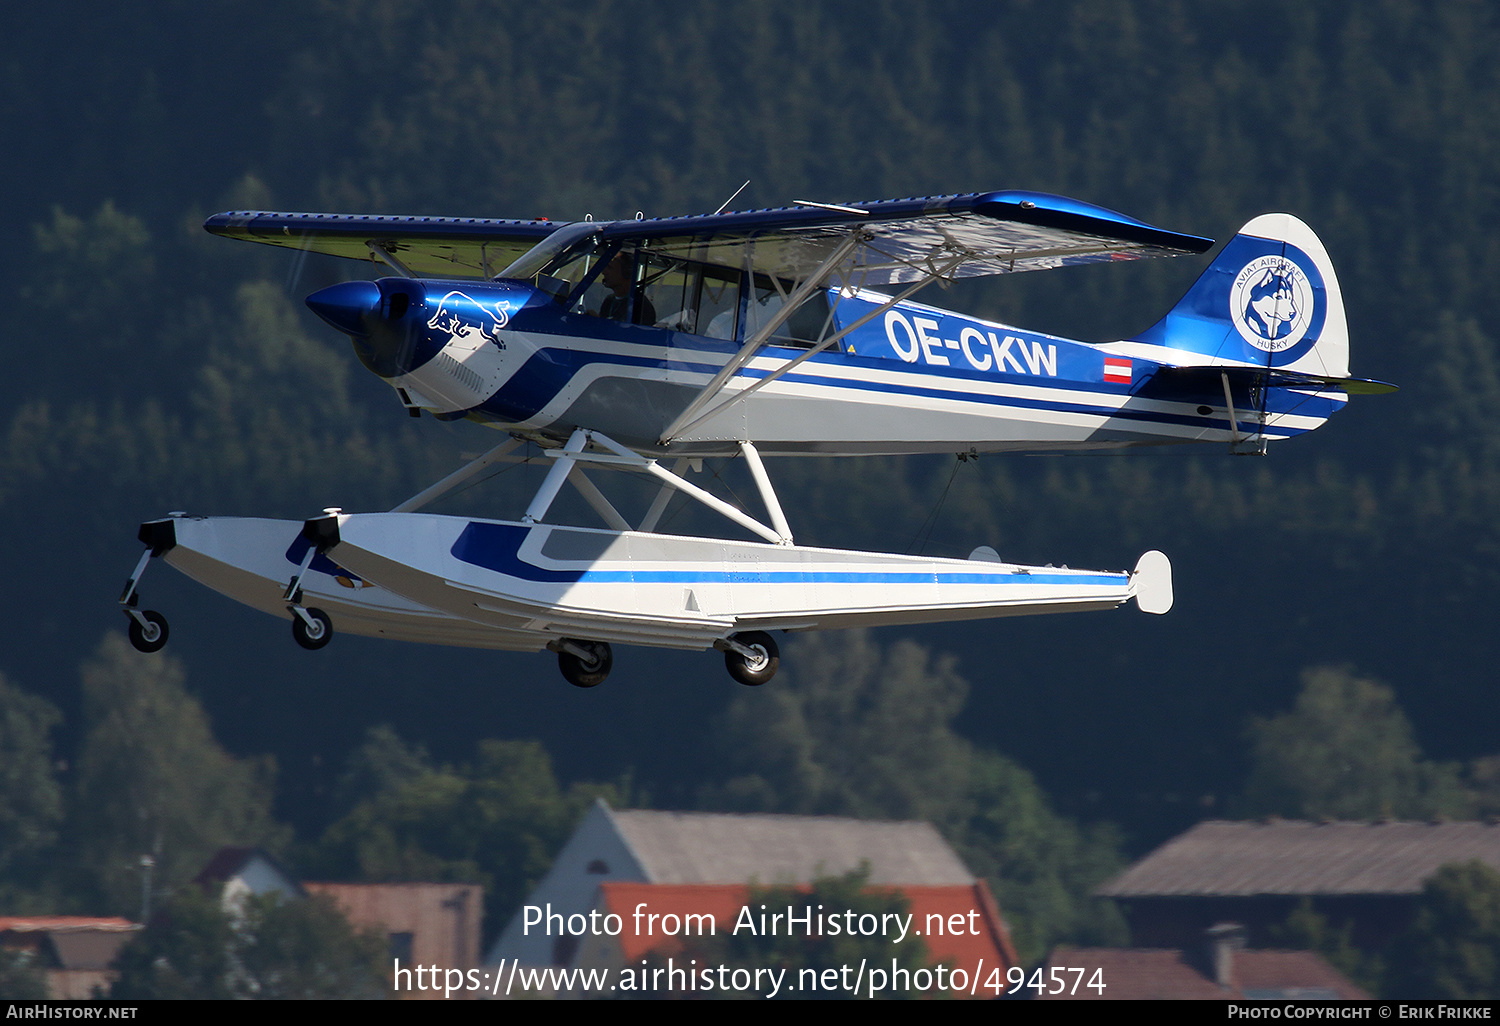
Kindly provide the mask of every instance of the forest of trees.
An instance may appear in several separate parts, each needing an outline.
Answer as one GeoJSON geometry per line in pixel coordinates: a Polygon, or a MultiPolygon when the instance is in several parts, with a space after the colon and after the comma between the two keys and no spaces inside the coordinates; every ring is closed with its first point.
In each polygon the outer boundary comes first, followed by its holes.
{"type": "MultiPolygon", "coordinates": [[[[1029,960],[1055,941],[1119,942],[1124,924],[1085,897],[1098,880],[1176,831],[1206,816],[1468,816],[1500,813],[1493,596],[1500,585],[1500,177],[1500,14],[1479,0],[1184,3],[755,2],[686,5],[359,0],[161,5],[149,14],[70,1],[12,12],[0,49],[0,114],[10,159],[0,165],[12,228],[0,259],[12,299],[0,343],[15,383],[0,422],[0,581],[8,611],[0,639],[0,898],[16,911],[138,912],[140,854],[155,852],[169,892],[220,842],[263,843],[312,875],[387,880],[412,875],[486,882],[493,931],[593,797],[665,808],[755,809],[931,819],[994,887],[1029,960]],[[1172,555],[1178,606],[1159,620],[1129,611],[806,638],[787,645],[782,678],[754,692],[733,688],[714,654],[621,650],[608,685],[587,694],[564,686],[548,656],[464,652],[343,637],[319,654],[297,650],[285,627],[154,566],[142,589],[174,624],[168,653],[148,659],[126,647],[114,597],[138,553],[134,526],[167,511],[301,517],[325,507],[387,508],[494,441],[476,425],[412,421],[300,300],[317,287],[374,270],[209,238],[202,217],[227,208],[594,218],[712,211],[748,177],[738,207],[1016,188],[1058,192],[1221,241],[1264,210],[1293,211],[1319,232],[1337,267],[1349,315],[1353,373],[1400,383],[1398,395],[1356,400],[1324,429],[1251,460],[1213,449],[1100,457],[775,461],[770,468],[801,541],[961,555],[984,543],[1021,562],[1127,567],[1145,547],[1172,555]]],[[[931,301],[1077,338],[1126,337],[1155,321],[1206,263],[1186,259],[1068,270],[957,287],[931,301]]],[[[522,468],[450,501],[452,510],[490,515],[512,509],[536,478],[522,468]]]]}

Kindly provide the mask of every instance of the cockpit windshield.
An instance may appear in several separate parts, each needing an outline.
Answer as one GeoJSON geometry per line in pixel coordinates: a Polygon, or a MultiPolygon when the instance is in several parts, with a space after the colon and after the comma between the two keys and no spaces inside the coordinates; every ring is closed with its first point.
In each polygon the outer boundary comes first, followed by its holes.
{"type": "MultiPolygon", "coordinates": [[[[762,273],[753,274],[753,287],[745,295],[746,270],[696,261],[633,243],[614,247],[584,233],[579,233],[570,243],[552,248],[547,260],[538,260],[535,251],[506,270],[505,277],[520,277],[519,271],[531,270],[530,280],[572,313],[596,316],[633,324],[740,342],[759,330],[782,310],[796,284],[762,273]]],[[[817,289],[770,337],[770,344],[812,346],[828,330],[829,308],[825,292],[817,289]]]]}

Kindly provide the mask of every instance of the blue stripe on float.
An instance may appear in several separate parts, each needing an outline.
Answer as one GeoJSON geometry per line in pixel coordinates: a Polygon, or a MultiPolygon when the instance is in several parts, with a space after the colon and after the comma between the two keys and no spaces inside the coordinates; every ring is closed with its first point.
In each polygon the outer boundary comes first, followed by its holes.
{"type": "Polygon", "coordinates": [[[470,521],[451,548],[451,555],[463,562],[522,580],[550,583],[749,583],[786,584],[835,583],[897,584],[1030,584],[1051,585],[1074,584],[1123,587],[1129,582],[1127,574],[1087,573],[1075,574],[1015,573],[887,571],[665,570],[560,570],[541,567],[522,560],[517,552],[532,528],[522,526],[470,521]]]}

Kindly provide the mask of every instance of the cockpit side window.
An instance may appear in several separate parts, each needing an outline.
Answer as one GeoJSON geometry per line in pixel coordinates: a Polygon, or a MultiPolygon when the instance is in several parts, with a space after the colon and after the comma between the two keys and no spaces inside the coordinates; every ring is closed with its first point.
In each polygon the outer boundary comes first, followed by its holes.
{"type": "MultiPolygon", "coordinates": [[[[558,254],[531,279],[571,312],[720,339],[741,341],[758,331],[782,310],[796,283],[755,273],[751,293],[741,301],[746,272],[736,268],[704,263],[655,251],[631,242],[619,247],[585,239],[558,254]]],[[[815,345],[828,329],[829,307],[825,291],[817,290],[777,327],[769,343],[806,348],[815,345]]]]}
{"type": "Polygon", "coordinates": [[[701,272],[698,265],[683,260],[642,251],[640,259],[641,267],[640,285],[655,314],[655,325],[662,328],[692,333],[696,332],[697,319],[694,298],[701,272]]]}
{"type": "MultiPolygon", "coordinates": [[[[811,348],[821,337],[827,324],[829,310],[826,294],[823,290],[818,290],[795,310],[776,330],[769,341],[774,344],[811,348]]],[[[762,327],[782,310],[793,288],[791,283],[773,279],[766,275],[756,274],[755,287],[746,311],[746,324],[744,335],[748,336],[762,327]]]]}
{"type": "Polygon", "coordinates": [[[694,261],[642,251],[642,286],[655,311],[657,327],[723,339],[735,339],[740,303],[740,281],[743,275],[738,270],[703,264],[694,261]]]}
{"type": "Polygon", "coordinates": [[[721,267],[703,266],[696,301],[696,322],[698,326],[698,333],[712,338],[733,339],[738,338],[737,325],[740,303],[740,292],[741,272],[721,267]]]}

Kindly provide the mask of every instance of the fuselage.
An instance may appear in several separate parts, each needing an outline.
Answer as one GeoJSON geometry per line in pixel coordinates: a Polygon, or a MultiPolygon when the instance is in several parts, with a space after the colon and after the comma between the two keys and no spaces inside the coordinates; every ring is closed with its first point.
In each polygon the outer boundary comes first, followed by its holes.
{"type": "MultiPolygon", "coordinates": [[[[1347,401],[1340,390],[1254,389],[1241,378],[1230,390],[1235,417],[1216,376],[1181,374],[1174,366],[1094,345],[991,322],[908,301],[896,304],[759,390],[662,442],[663,433],[778,304],[745,298],[710,317],[701,299],[680,309],[657,309],[622,320],[602,317],[583,300],[566,304],[530,282],[388,278],[337,286],[308,300],[328,320],[352,335],[361,361],[396,389],[405,406],[447,419],[468,418],[508,431],[562,440],[577,426],[600,431],[639,451],[699,455],[733,452],[739,440],[751,440],[765,455],[842,455],[1107,449],[1190,442],[1227,442],[1252,430],[1274,440],[1314,430],[1347,401]]],[[[886,302],[880,293],[829,291],[800,308],[707,407],[710,411],[886,302]]]]}

